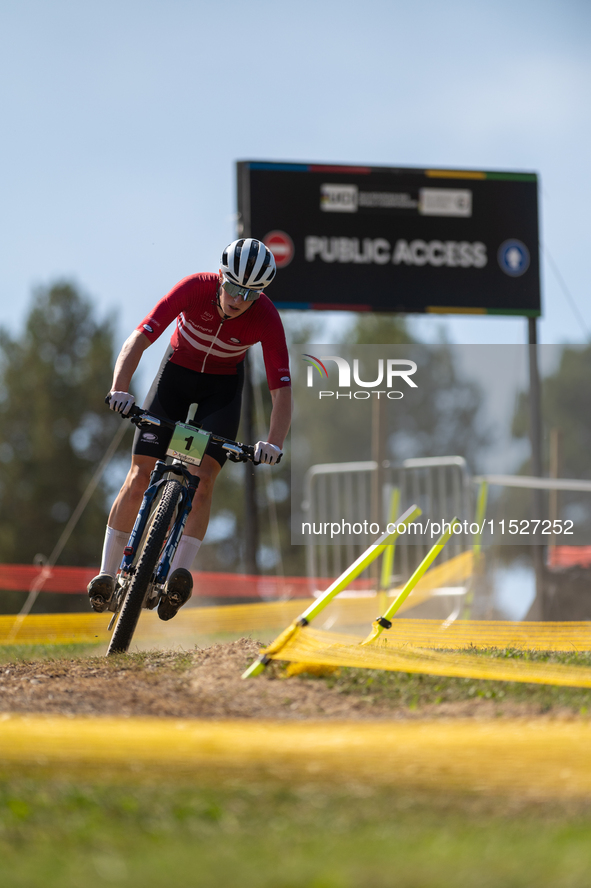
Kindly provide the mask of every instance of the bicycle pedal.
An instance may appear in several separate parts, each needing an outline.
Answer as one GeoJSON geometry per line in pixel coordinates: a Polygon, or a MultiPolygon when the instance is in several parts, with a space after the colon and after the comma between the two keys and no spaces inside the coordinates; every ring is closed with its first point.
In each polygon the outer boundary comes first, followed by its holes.
{"type": "Polygon", "coordinates": [[[103,613],[107,609],[109,602],[105,600],[102,596],[96,595],[90,599],[91,608],[98,613],[103,613]]]}
{"type": "Polygon", "coordinates": [[[158,615],[161,620],[167,621],[173,618],[181,607],[189,600],[192,594],[193,581],[191,573],[187,570],[183,568],[177,568],[171,575],[166,584],[166,592],[161,598],[158,607],[158,615]]]}
{"type": "Polygon", "coordinates": [[[163,596],[160,600],[157,613],[160,619],[164,621],[168,621],[174,617],[184,602],[179,594],[172,594],[167,596],[163,596]]]}

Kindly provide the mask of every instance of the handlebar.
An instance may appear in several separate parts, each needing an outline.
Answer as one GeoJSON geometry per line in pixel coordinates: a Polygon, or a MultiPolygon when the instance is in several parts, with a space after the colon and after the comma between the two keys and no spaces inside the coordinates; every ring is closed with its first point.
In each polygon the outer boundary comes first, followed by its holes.
{"type": "MultiPolygon", "coordinates": [[[[240,443],[209,432],[211,441],[221,446],[231,461],[236,462],[245,462],[250,461],[259,466],[260,462],[255,462],[254,456],[255,450],[254,446],[240,443]]],[[[177,423],[156,415],[134,404],[125,415],[121,414],[123,419],[128,419],[135,425],[140,427],[144,424],[149,425],[162,426],[174,431],[177,423]]],[[[105,403],[109,405],[109,395],[105,399],[105,403]]],[[[190,422],[186,424],[198,427],[194,423],[190,422]]],[[[280,462],[282,455],[281,453],[276,463],[280,462]]]]}

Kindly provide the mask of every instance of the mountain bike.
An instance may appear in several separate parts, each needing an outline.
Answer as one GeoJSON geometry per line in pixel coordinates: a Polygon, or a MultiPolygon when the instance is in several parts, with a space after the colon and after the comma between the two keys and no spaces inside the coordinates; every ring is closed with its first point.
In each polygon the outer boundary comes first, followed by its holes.
{"type": "Polygon", "coordinates": [[[172,461],[158,460],[153,470],[123,556],[114,592],[107,608],[113,612],[108,629],[114,628],[106,656],[128,651],[142,608],[155,609],[163,596],[170,568],[184,529],[200,479],[189,471],[186,465],[200,465],[210,443],[220,444],[232,462],[254,462],[254,446],[230,440],[202,429],[192,419],[193,409],[185,423],[175,423],[134,405],[125,417],[140,429],[163,426],[173,431],[167,454],[172,461]]]}

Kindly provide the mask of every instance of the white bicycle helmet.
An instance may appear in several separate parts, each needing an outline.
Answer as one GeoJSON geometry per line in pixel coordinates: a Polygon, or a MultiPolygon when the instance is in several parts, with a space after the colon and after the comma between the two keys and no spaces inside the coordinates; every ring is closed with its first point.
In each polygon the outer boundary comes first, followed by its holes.
{"type": "Polygon", "coordinates": [[[228,245],[223,252],[221,259],[221,270],[225,278],[231,283],[241,287],[253,290],[261,290],[272,281],[276,273],[276,264],[273,254],[262,241],[252,238],[241,238],[228,245]]]}

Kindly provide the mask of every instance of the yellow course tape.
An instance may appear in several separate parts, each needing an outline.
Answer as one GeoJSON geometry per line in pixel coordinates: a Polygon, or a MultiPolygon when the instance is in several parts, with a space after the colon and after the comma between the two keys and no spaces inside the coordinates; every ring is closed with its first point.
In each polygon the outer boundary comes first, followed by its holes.
{"type": "MultiPolygon", "coordinates": [[[[299,614],[302,608],[314,599],[224,606],[217,607],[186,608],[170,623],[161,622],[155,612],[143,611],[134,638],[134,643],[156,642],[179,643],[190,637],[207,634],[229,632],[248,632],[269,629],[276,629],[290,621],[299,614]]],[[[11,638],[11,633],[15,620],[15,616],[0,616],[0,645],[13,644],[44,644],[99,643],[106,642],[110,636],[107,627],[111,614],[37,614],[26,616],[15,637],[11,638]]]]}
{"type": "Polygon", "coordinates": [[[527,650],[558,651],[591,651],[591,622],[526,622],[458,620],[444,629],[442,622],[435,620],[400,619],[394,621],[392,627],[386,634],[390,644],[399,645],[407,642],[421,647],[453,649],[460,649],[472,646],[480,648],[496,647],[501,649],[512,648],[527,650]]]}
{"type": "MultiPolygon", "coordinates": [[[[392,645],[409,643],[420,647],[458,649],[470,646],[550,650],[591,650],[591,622],[552,622],[457,621],[444,630],[439,620],[394,619],[392,628],[384,634],[392,645]]],[[[297,599],[292,601],[209,607],[185,608],[174,621],[163,623],[154,612],[143,612],[133,641],[139,644],[159,643],[174,644],[188,643],[204,635],[227,632],[248,633],[277,629],[291,623],[314,599],[297,599]]],[[[0,615],[0,644],[34,644],[103,643],[108,640],[108,615],[89,614],[34,614],[26,617],[16,637],[8,641],[15,620],[14,616],[0,615]]],[[[329,621],[337,627],[358,626],[364,634],[372,620],[378,615],[378,596],[367,598],[336,599],[325,612],[329,621]]]]}
{"type": "Polygon", "coordinates": [[[410,645],[394,646],[385,639],[368,644],[361,645],[356,637],[324,632],[308,627],[298,628],[285,639],[277,652],[274,645],[263,652],[271,658],[299,663],[329,666],[345,666],[478,679],[527,682],[577,687],[591,687],[591,668],[543,662],[530,662],[516,659],[494,658],[469,653],[445,652],[418,648],[410,645]]]}
{"type": "Polygon", "coordinates": [[[0,761],[11,770],[15,765],[40,767],[65,777],[69,768],[83,769],[90,773],[117,773],[127,780],[184,778],[188,772],[201,782],[246,779],[257,773],[286,781],[351,780],[398,787],[473,791],[485,794],[509,794],[522,798],[591,797],[591,725],[587,722],[548,720],[441,721],[344,723],[210,722],[152,719],[72,719],[53,717],[0,716],[0,761]],[[162,769],[162,749],[166,749],[166,769],[162,769]]]}
{"type": "MultiPolygon", "coordinates": [[[[290,623],[303,611],[315,603],[315,598],[275,602],[267,602],[207,607],[191,607],[183,609],[173,623],[162,623],[154,612],[145,611],[142,615],[133,642],[142,645],[150,642],[176,644],[188,642],[195,636],[228,632],[245,633],[277,628],[290,623]]],[[[99,615],[93,613],[31,614],[17,625],[17,630],[14,634],[16,616],[0,615],[0,645],[15,644],[39,644],[106,643],[109,638],[107,627],[111,615],[99,615]]],[[[400,610],[406,610],[428,599],[437,588],[462,585],[472,573],[472,552],[466,552],[430,570],[419,582],[400,610]]],[[[359,598],[337,599],[332,603],[330,612],[339,626],[367,625],[378,615],[379,603],[377,596],[359,598]]],[[[401,589],[395,588],[390,591],[390,596],[397,596],[401,589]]]]}

